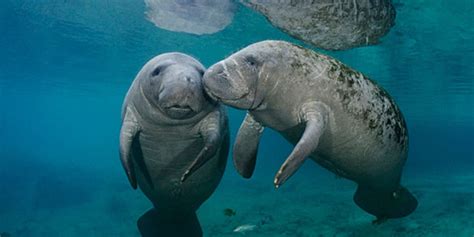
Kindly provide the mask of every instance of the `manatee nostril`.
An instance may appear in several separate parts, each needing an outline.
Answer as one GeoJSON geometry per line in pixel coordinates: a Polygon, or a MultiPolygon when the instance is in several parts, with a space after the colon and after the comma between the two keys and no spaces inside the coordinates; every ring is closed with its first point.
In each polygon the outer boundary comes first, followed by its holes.
{"type": "Polygon", "coordinates": [[[191,78],[189,77],[185,77],[185,79],[187,82],[191,82],[191,78]]]}
{"type": "Polygon", "coordinates": [[[220,72],[216,75],[218,75],[218,78],[223,79],[227,79],[227,74],[223,71],[221,72],[220,72]]]}
{"type": "Polygon", "coordinates": [[[212,70],[212,72],[216,75],[222,75],[224,72],[224,67],[220,64],[218,64],[214,66],[212,70]]]}

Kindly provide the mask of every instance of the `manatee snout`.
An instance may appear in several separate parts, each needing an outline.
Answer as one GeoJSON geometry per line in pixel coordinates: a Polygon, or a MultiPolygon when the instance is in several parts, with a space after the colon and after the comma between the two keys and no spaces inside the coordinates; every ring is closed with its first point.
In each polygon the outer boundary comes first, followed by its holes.
{"type": "Polygon", "coordinates": [[[226,89],[230,87],[230,85],[228,81],[228,76],[222,63],[216,63],[207,70],[204,75],[202,81],[202,83],[206,92],[212,99],[219,100],[220,95],[224,94],[226,89]]]}
{"type": "Polygon", "coordinates": [[[224,60],[211,66],[205,73],[203,79],[203,85],[206,93],[212,98],[216,100],[222,101],[227,104],[232,106],[236,106],[234,103],[248,96],[249,94],[249,89],[245,80],[242,76],[241,69],[236,63],[228,60],[224,60]]]}
{"type": "Polygon", "coordinates": [[[161,109],[169,116],[173,118],[182,118],[189,117],[200,112],[205,102],[203,91],[201,84],[201,78],[196,76],[183,75],[178,77],[172,78],[172,80],[165,80],[163,84],[161,85],[158,97],[158,102],[161,109]]]}

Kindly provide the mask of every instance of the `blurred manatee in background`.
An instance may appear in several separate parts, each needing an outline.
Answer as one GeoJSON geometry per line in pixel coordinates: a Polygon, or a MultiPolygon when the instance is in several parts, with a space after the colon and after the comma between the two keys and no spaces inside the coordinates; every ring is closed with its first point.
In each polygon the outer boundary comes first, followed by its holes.
{"type": "Polygon", "coordinates": [[[189,33],[199,35],[208,34],[212,34],[222,30],[231,23],[236,9],[236,5],[233,0],[177,0],[173,1],[169,0],[145,0],[146,8],[147,6],[146,15],[147,19],[154,23],[158,27],[166,30],[189,33]]]}
{"type": "Polygon", "coordinates": [[[328,50],[340,50],[369,45],[373,45],[379,43],[379,39],[385,35],[394,24],[396,13],[391,0],[239,0],[242,4],[251,8],[263,14],[273,25],[292,36],[320,48],[328,50]]]}

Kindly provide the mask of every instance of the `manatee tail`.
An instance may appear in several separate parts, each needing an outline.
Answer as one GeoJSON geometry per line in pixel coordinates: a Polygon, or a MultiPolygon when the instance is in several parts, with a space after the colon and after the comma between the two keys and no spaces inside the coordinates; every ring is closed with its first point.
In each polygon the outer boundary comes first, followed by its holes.
{"type": "Polygon", "coordinates": [[[197,217],[194,212],[186,216],[172,217],[160,215],[160,213],[155,209],[151,209],[139,218],[137,225],[140,233],[142,237],[202,237],[203,235],[201,227],[197,217]]]}
{"type": "Polygon", "coordinates": [[[412,213],[417,207],[418,203],[415,197],[405,188],[401,186],[395,191],[391,192],[383,191],[376,190],[366,186],[359,185],[353,199],[356,204],[362,209],[367,212],[377,217],[374,223],[379,223],[384,220],[390,218],[399,218],[404,217],[412,213]]]}

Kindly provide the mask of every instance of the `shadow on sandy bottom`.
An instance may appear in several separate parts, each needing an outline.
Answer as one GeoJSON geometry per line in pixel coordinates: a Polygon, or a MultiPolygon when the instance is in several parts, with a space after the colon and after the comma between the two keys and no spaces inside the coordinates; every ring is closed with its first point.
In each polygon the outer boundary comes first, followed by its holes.
{"type": "MultiPolygon", "coordinates": [[[[391,220],[381,225],[371,225],[373,217],[360,210],[351,200],[356,185],[346,180],[336,179],[328,175],[315,176],[309,179],[307,175],[297,177],[279,190],[275,190],[268,180],[263,181],[258,179],[246,181],[232,177],[226,177],[214,196],[199,209],[198,216],[203,228],[204,236],[214,237],[243,236],[233,231],[237,227],[243,225],[253,226],[244,236],[266,236],[299,237],[322,236],[474,236],[474,226],[472,221],[474,210],[474,175],[440,176],[428,176],[406,177],[404,184],[414,192],[420,204],[417,210],[407,218],[391,220]],[[227,207],[236,211],[235,215],[227,215],[223,212],[227,207]]],[[[40,205],[34,210],[24,210],[18,211],[12,206],[9,211],[0,213],[0,232],[9,232],[12,237],[61,236],[81,237],[86,236],[139,236],[136,226],[137,219],[151,206],[141,193],[130,190],[121,182],[117,183],[100,184],[100,188],[91,190],[92,194],[76,205],[40,205]]]]}

